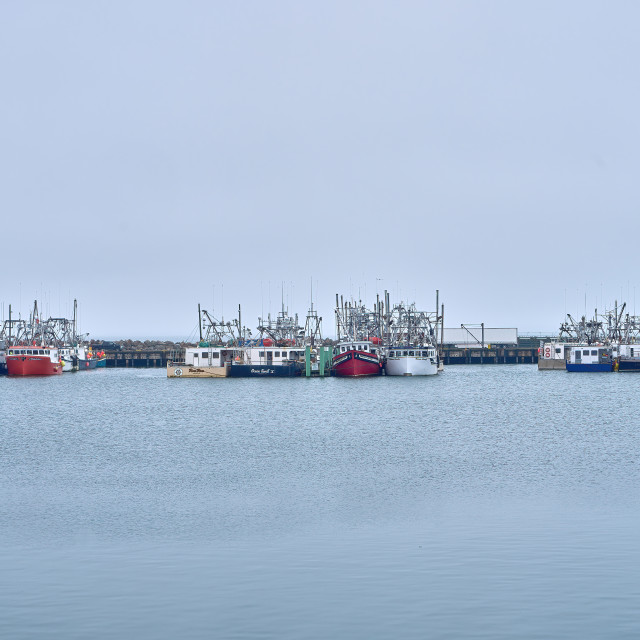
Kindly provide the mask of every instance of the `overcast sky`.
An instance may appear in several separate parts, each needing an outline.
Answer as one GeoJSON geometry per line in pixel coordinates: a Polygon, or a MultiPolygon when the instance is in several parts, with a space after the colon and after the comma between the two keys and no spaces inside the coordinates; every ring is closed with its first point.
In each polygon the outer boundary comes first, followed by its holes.
{"type": "Polygon", "coordinates": [[[638,266],[637,225],[640,166],[639,4],[632,2],[376,2],[52,1],[3,3],[0,8],[0,197],[3,225],[0,301],[6,318],[9,306],[25,315],[37,297],[47,315],[69,315],[73,298],[78,298],[82,328],[94,337],[186,337],[195,331],[198,304],[228,319],[242,303],[244,323],[255,328],[259,314],[280,309],[282,289],[290,311],[306,314],[311,282],[327,335],[334,332],[333,309],[336,292],[373,303],[377,290],[433,310],[436,288],[445,307],[446,326],[483,322],[488,326],[556,332],[566,312],[581,315],[624,298],[634,311],[638,266]]]}

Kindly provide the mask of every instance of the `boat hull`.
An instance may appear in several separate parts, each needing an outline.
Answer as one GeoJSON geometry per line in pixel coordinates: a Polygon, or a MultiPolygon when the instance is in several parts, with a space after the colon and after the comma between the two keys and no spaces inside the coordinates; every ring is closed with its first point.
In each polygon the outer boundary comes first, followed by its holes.
{"type": "Polygon", "coordinates": [[[379,360],[376,356],[363,352],[357,351],[348,351],[333,358],[332,369],[335,376],[342,377],[358,377],[380,375],[382,370],[381,364],[379,360]]]}
{"type": "Polygon", "coordinates": [[[183,364],[167,364],[167,378],[221,378],[228,377],[228,366],[216,367],[210,366],[195,366],[183,364]]]}
{"type": "Polygon", "coordinates": [[[586,364],[574,363],[566,362],[566,368],[567,372],[609,372],[613,371],[613,363],[610,362],[606,363],[594,363],[586,364]]]}
{"type": "Polygon", "coordinates": [[[256,377],[260,378],[277,377],[293,377],[301,375],[301,368],[296,364],[259,365],[239,364],[230,364],[228,377],[256,377]]]}
{"type": "Polygon", "coordinates": [[[106,357],[104,357],[96,360],[96,367],[98,368],[102,368],[106,367],[106,357]]]}
{"type": "Polygon", "coordinates": [[[618,371],[623,372],[640,372],[640,359],[632,359],[620,358],[618,362],[618,371]]]}
{"type": "Polygon", "coordinates": [[[397,358],[388,358],[385,363],[384,369],[387,376],[421,376],[436,375],[438,372],[437,362],[433,361],[429,357],[402,356],[397,358]]]}
{"type": "Polygon", "coordinates": [[[78,358],[78,370],[82,371],[83,370],[95,369],[97,366],[97,360],[91,359],[82,359],[78,358]]]}
{"type": "Polygon", "coordinates": [[[12,355],[7,357],[7,373],[11,376],[29,376],[58,375],[62,373],[62,365],[58,362],[52,362],[50,358],[45,356],[25,355],[12,355]]]}

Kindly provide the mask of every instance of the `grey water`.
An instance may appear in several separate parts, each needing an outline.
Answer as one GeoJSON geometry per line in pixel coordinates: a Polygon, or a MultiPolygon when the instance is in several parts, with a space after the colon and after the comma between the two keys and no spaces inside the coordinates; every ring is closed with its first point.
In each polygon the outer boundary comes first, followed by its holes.
{"type": "Polygon", "coordinates": [[[640,637],[640,376],[629,374],[573,374],[539,371],[531,365],[449,366],[443,374],[430,378],[169,380],[162,369],[106,369],[45,378],[0,378],[0,638],[635,638],[640,637]]]}

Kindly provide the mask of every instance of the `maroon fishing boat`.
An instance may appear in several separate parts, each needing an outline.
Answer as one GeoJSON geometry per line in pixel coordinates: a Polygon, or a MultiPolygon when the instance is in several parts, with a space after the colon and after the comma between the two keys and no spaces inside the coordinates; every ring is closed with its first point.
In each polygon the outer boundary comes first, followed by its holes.
{"type": "Polygon", "coordinates": [[[342,377],[356,377],[376,375],[381,375],[383,361],[379,352],[379,347],[368,339],[367,341],[342,341],[338,343],[334,349],[334,355],[332,361],[332,367],[334,375],[342,377]]]}

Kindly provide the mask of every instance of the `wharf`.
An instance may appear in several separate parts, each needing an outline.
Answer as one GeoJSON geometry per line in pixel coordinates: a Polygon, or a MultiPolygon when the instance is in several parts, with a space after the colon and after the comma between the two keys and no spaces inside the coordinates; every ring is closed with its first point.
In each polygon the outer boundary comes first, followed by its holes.
{"type": "MultiPolygon", "coordinates": [[[[443,365],[472,364],[534,364],[538,362],[538,347],[517,345],[506,347],[482,347],[462,348],[451,346],[446,346],[442,349],[443,365]]],[[[175,362],[182,361],[184,357],[184,348],[178,348],[166,349],[150,348],[105,350],[107,368],[165,368],[168,362],[175,362]]]]}

